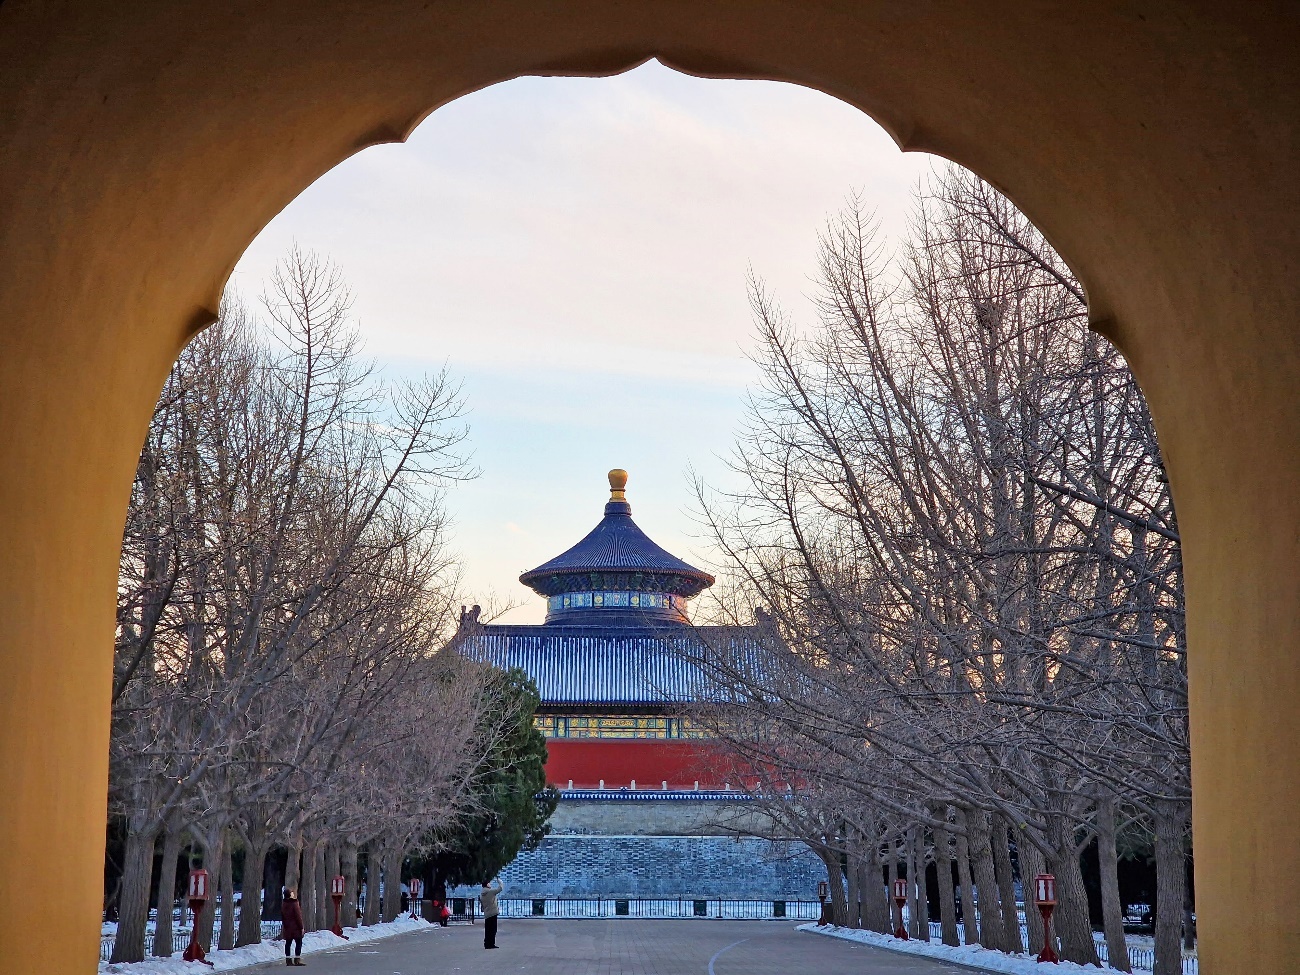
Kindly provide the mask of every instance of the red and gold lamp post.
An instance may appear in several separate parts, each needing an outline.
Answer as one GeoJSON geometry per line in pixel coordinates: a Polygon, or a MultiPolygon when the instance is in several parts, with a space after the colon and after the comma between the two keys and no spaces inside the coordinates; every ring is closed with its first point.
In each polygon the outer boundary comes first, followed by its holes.
{"type": "Polygon", "coordinates": [[[185,961],[198,961],[210,965],[214,964],[206,960],[204,947],[199,940],[199,917],[209,896],[209,874],[205,869],[195,868],[190,871],[187,895],[189,907],[193,915],[193,921],[191,927],[191,940],[183,955],[185,961]]]}
{"type": "Polygon", "coordinates": [[[414,919],[419,918],[419,903],[422,898],[423,888],[423,881],[418,878],[413,878],[410,882],[410,916],[414,919]]]}
{"type": "Polygon", "coordinates": [[[1055,876],[1050,874],[1038,874],[1034,880],[1035,901],[1043,919],[1044,947],[1036,961],[1056,963],[1060,960],[1054,950],[1051,926],[1051,918],[1057,902],[1055,891],[1055,876]]]}
{"type": "Polygon", "coordinates": [[[818,924],[819,926],[829,924],[831,920],[828,915],[827,901],[829,894],[829,886],[827,881],[819,881],[818,886],[817,893],[821,908],[818,924]]]}
{"type": "Polygon", "coordinates": [[[331,932],[338,936],[346,939],[349,937],[343,933],[340,920],[341,903],[346,892],[346,878],[342,875],[336,875],[331,882],[331,896],[334,907],[334,922],[331,932]]]}
{"type": "Polygon", "coordinates": [[[894,881],[893,895],[896,906],[897,925],[894,936],[903,940],[909,940],[909,935],[906,929],[903,911],[908,895],[908,880],[900,878],[894,881]]]}

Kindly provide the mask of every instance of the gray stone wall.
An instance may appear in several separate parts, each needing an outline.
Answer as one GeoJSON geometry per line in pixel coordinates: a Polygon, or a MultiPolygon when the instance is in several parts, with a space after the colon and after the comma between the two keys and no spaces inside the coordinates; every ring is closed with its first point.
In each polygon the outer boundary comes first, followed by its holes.
{"type": "Polygon", "coordinates": [[[737,832],[766,832],[760,819],[753,811],[753,803],[743,801],[678,799],[672,800],[637,799],[633,801],[607,800],[577,800],[563,797],[550,821],[552,835],[655,835],[678,836],[705,835],[731,835],[737,832]]]}
{"type": "Polygon", "coordinates": [[[738,799],[708,798],[654,798],[643,793],[633,798],[562,798],[550,822],[553,831],[536,851],[522,853],[500,876],[508,888],[507,898],[812,900],[816,895],[817,882],[824,878],[824,865],[802,844],[795,841],[772,841],[736,834],[767,831],[770,824],[756,813],[754,803],[738,799]]]}
{"type": "Polygon", "coordinates": [[[510,898],[600,898],[810,900],[816,897],[817,882],[825,877],[822,862],[800,843],[725,836],[551,835],[533,853],[522,853],[500,876],[510,898]]]}

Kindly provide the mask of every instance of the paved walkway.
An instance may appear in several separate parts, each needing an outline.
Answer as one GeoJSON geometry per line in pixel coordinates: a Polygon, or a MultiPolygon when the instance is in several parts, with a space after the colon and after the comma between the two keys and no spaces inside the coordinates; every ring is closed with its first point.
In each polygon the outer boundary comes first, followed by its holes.
{"type": "MultiPolygon", "coordinates": [[[[483,951],[481,925],[438,928],[309,955],[304,961],[314,975],[498,975],[511,972],[532,975],[791,975],[970,975],[970,970],[841,940],[795,931],[796,922],[688,920],[505,920],[501,921],[497,952],[483,951]]],[[[282,963],[243,971],[268,972],[286,970],[282,963]]]]}

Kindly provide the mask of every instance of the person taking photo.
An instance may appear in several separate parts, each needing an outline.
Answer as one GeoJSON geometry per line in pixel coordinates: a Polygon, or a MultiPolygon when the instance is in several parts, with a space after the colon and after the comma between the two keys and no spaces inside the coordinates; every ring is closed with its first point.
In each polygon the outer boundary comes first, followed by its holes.
{"type": "Polygon", "coordinates": [[[494,880],[491,885],[487,881],[483,882],[479,897],[484,919],[484,949],[497,949],[496,939],[499,911],[498,899],[503,890],[503,884],[498,880],[494,880]]]}

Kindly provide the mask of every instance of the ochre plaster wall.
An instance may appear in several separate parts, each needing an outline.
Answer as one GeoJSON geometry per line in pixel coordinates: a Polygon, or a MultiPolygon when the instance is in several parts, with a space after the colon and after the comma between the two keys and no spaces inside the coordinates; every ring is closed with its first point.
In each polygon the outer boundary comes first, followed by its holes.
{"type": "Polygon", "coordinates": [[[906,148],[932,150],[960,161],[1004,188],[1046,232],[1087,284],[1097,325],[1126,351],[1149,395],[1166,451],[1185,540],[1194,721],[1195,821],[1203,973],[1291,971],[1300,952],[1300,756],[1300,502],[1296,488],[1300,453],[1296,147],[1300,72],[1295,4],[970,0],[656,0],[616,4],[601,0],[269,0],[205,3],[5,0],[0,18],[0,973],[93,971],[100,889],[116,551],[136,453],[167,366],[187,337],[212,318],[225,276],[255,233],[313,179],[365,145],[401,139],[431,110],[462,93],[521,74],[611,74],[652,56],[698,75],[783,79],[819,88],[869,111],[906,148]]]}

